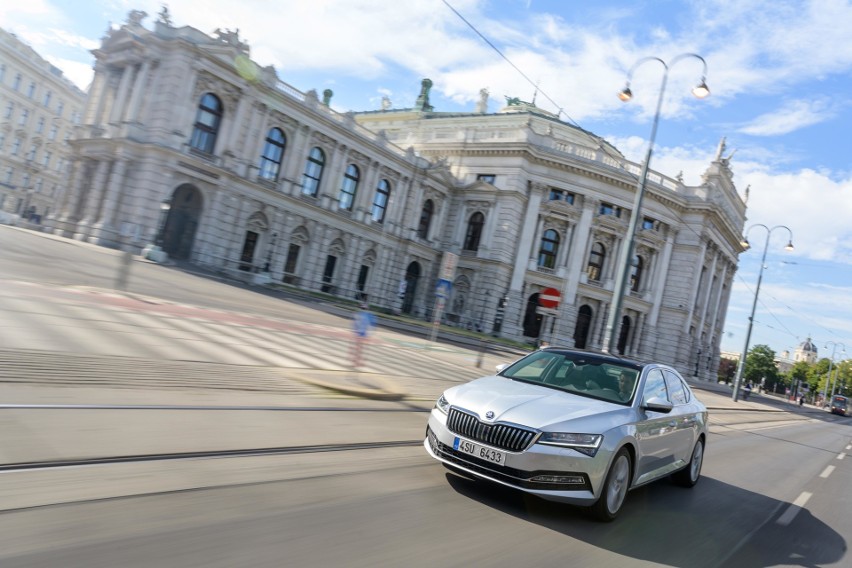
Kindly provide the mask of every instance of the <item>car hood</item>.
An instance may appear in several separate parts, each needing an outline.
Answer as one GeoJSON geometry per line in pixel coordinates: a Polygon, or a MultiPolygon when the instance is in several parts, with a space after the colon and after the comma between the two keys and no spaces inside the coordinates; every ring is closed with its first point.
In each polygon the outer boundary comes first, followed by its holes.
{"type": "Polygon", "coordinates": [[[584,423],[588,426],[596,425],[592,430],[603,431],[620,423],[633,411],[630,407],[577,395],[547,387],[496,376],[487,376],[447,390],[445,396],[451,405],[477,414],[481,420],[492,422],[508,422],[544,430],[569,421],[584,423]],[[485,418],[488,411],[494,412],[493,420],[485,418]]]}

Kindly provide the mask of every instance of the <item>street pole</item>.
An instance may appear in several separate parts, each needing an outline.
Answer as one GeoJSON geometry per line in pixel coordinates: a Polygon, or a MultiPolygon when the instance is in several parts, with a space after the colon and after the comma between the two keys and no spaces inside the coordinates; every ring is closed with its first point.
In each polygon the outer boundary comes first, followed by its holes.
{"type": "MultiPolygon", "coordinates": [[[[749,320],[745,342],[738,366],[735,378],[732,399],[736,403],[738,400],[739,390],[750,341],[763,273],[771,234],[775,229],[782,228],[786,229],[790,234],[790,240],[785,250],[793,250],[792,239],[792,233],[790,229],[783,225],[774,226],[770,229],[765,225],[761,224],[751,225],[746,234],[755,227],[761,227],[767,230],[766,238],[761,260],[758,279],[749,320]]],[[[743,246],[749,247],[747,237],[743,241],[743,246]]]]}
{"type": "MultiPolygon", "coordinates": [[[[831,382],[831,376],[832,366],[837,346],[840,345],[843,347],[843,352],[844,354],[846,349],[844,343],[839,343],[832,341],[827,341],[824,348],[828,348],[829,344],[832,344],[832,354],[830,359],[828,373],[825,386],[823,392],[823,403],[828,402],[827,395],[828,383],[831,382]]],[[[834,387],[832,387],[832,398],[834,393],[834,387]]]]}
{"type": "Polygon", "coordinates": [[[662,64],[664,69],[646,155],[638,181],[628,227],[621,251],[621,266],[615,281],[612,306],[607,321],[603,344],[604,351],[614,353],[617,346],[617,331],[620,327],[620,320],[624,295],[632,264],[636,230],[641,214],[641,210],[647,179],[647,175],[653,151],[669,70],[679,61],[686,58],[696,58],[703,63],[702,81],[692,91],[697,98],[704,98],[710,94],[705,82],[707,67],[706,62],[701,56],[691,53],[685,53],[672,58],[670,65],[658,57],[646,57],[637,61],[629,71],[627,86],[619,94],[619,98],[625,102],[633,98],[629,87],[633,72],[642,64],[649,61],[656,61],[662,64]]]}

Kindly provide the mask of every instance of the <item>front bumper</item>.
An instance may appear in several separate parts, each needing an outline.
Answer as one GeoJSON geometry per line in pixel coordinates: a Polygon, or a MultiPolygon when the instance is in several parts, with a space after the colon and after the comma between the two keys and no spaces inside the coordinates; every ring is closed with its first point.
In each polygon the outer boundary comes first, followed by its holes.
{"type": "Polygon", "coordinates": [[[506,464],[497,465],[453,449],[456,435],[448,429],[445,414],[437,410],[433,410],[428,423],[424,447],[432,457],[452,467],[478,478],[484,479],[549,500],[584,506],[592,505],[597,499],[612,452],[602,447],[593,458],[568,448],[534,443],[522,452],[506,452],[506,464]],[[570,483],[559,482],[563,478],[572,478],[570,483]]]}

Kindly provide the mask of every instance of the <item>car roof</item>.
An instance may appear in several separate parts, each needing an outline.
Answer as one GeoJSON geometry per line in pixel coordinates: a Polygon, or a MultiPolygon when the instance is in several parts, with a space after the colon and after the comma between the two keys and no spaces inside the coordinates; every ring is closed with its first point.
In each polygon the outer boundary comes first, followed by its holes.
{"type": "Polygon", "coordinates": [[[587,350],[554,346],[550,346],[540,349],[543,351],[556,352],[568,354],[577,357],[585,357],[591,360],[601,363],[605,362],[634,367],[640,369],[650,364],[631,359],[624,358],[617,355],[596,351],[587,350]]]}

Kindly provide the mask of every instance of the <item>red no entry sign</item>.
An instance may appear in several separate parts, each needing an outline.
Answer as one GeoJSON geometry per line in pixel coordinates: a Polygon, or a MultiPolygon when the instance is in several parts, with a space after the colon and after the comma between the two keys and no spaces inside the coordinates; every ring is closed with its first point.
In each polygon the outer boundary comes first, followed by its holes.
{"type": "Polygon", "coordinates": [[[558,307],[560,299],[560,292],[554,288],[546,288],[539,293],[539,306],[544,308],[553,309],[558,307]]]}

